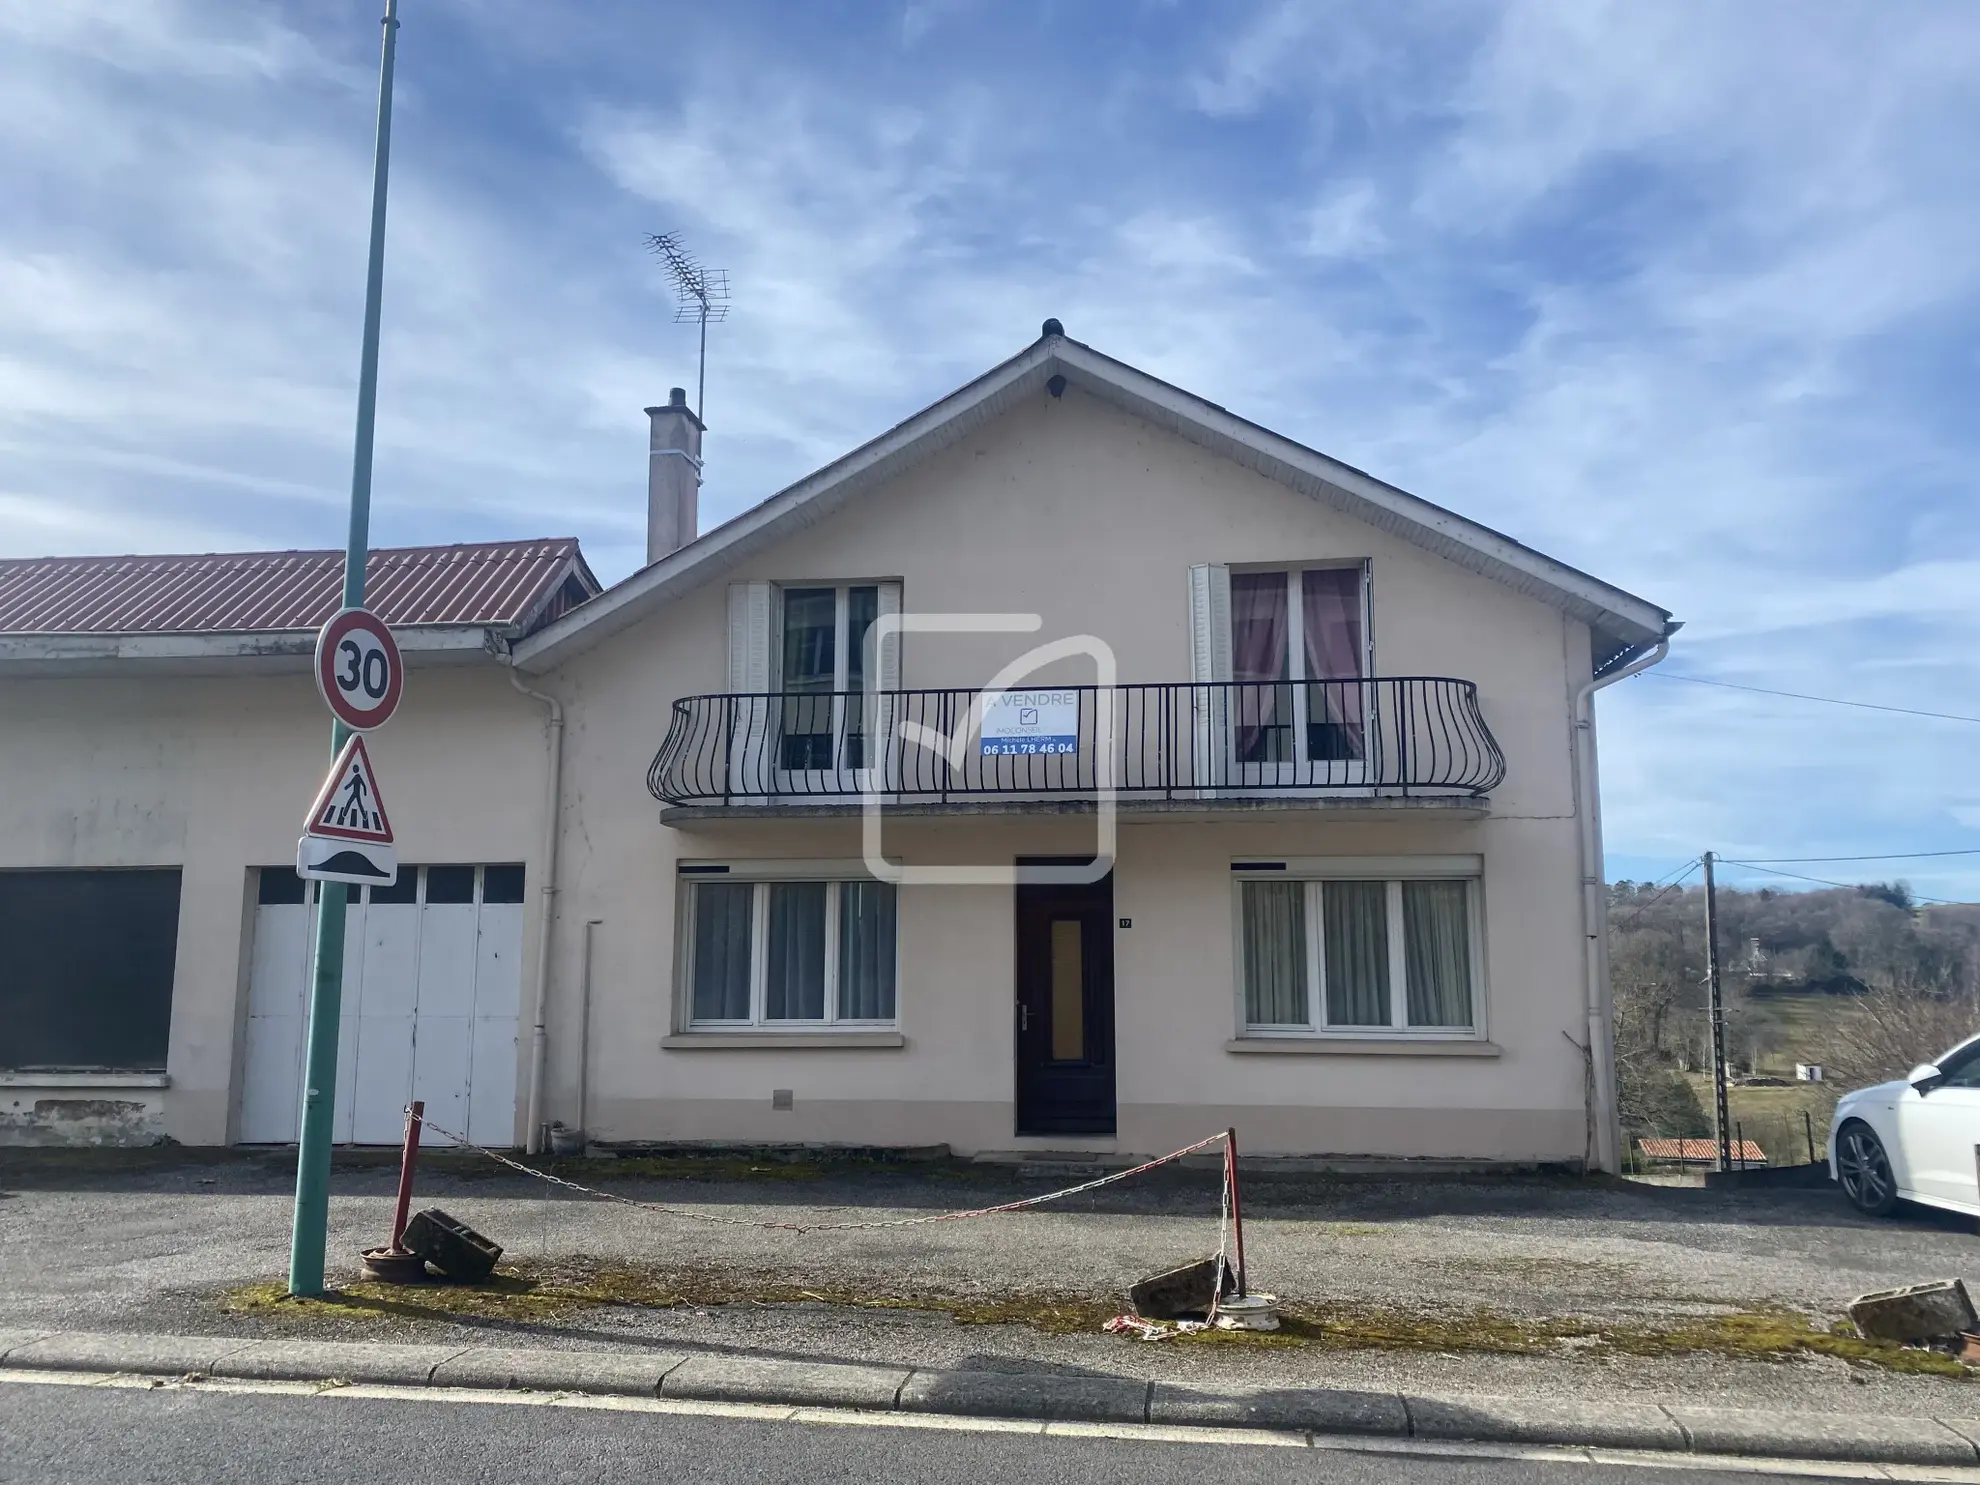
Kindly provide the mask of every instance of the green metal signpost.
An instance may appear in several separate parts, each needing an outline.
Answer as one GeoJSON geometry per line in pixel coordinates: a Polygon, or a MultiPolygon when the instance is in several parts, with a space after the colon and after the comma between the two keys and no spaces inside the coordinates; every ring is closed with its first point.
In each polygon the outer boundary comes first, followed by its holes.
{"type": "MultiPolygon", "coordinates": [[[[338,1056],[346,913],[349,889],[343,882],[321,882],[307,1033],[307,1054],[289,1273],[289,1293],[312,1297],[323,1292],[330,1162],[338,1056]]],[[[363,606],[366,575],[395,44],[397,0],[385,0],[366,295],[349,520],[343,584],[343,607],[363,606]]],[[[350,732],[340,720],[333,724],[333,759],[345,744],[350,732]]]]}

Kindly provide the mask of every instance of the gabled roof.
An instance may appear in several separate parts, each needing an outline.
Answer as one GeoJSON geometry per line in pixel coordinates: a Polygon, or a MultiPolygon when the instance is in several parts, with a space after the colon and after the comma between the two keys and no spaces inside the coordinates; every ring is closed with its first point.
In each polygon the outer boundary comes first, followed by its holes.
{"type": "Polygon", "coordinates": [[[1054,377],[1273,480],[1563,610],[1592,626],[1597,670],[1610,669],[1663,638],[1672,626],[1668,611],[1546,556],[1514,540],[1315,451],[1059,333],[1056,322],[1047,322],[1047,333],[1023,351],[882,435],[638,572],[588,604],[513,645],[516,665],[538,672],[624,629],[671,600],[741,565],[748,557],[910,469],[1044,389],[1054,377]]]}
{"type": "MultiPolygon", "coordinates": [[[[340,609],[344,553],[326,550],[181,555],[0,559],[0,634],[205,634],[227,632],[315,631],[340,609]]],[[[572,537],[513,543],[488,543],[372,550],[367,565],[366,604],[391,626],[476,625],[512,630],[563,613],[576,593],[559,594],[571,578],[588,598],[600,590],[572,537]]]]}
{"type": "MultiPolygon", "coordinates": [[[[54,676],[119,673],[132,664],[178,673],[235,673],[239,667],[276,671],[306,668],[318,628],[341,607],[342,551],[287,551],[194,555],[0,559],[0,674],[54,676]]],[[[366,604],[391,624],[411,663],[484,663],[513,641],[596,596],[600,587],[572,538],[371,550],[367,569],[366,604]]]]}

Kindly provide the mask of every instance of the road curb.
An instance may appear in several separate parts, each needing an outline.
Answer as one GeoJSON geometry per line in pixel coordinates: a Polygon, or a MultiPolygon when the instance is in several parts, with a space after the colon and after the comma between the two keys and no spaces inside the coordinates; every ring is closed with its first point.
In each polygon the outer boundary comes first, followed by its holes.
{"type": "Polygon", "coordinates": [[[568,1350],[22,1330],[0,1330],[0,1367],[17,1370],[89,1371],[570,1392],[1045,1421],[1275,1428],[1331,1437],[1356,1436],[1929,1466],[1980,1466],[1980,1418],[1765,1412],[1733,1409],[1316,1389],[1217,1389],[1078,1372],[936,1370],[658,1350],[568,1350]]]}

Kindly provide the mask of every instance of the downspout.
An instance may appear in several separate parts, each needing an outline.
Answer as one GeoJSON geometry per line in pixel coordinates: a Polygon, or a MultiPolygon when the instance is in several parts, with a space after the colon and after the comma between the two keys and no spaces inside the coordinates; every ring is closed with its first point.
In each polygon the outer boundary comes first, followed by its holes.
{"type": "Polygon", "coordinates": [[[1617,1118],[1611,1018],[1604,873],[1592,693],[1661,663],[1669,651],[1669,637],[1679,625],[1669,624],[1664,635],[1648,653],[1610,673],[1594,677],[1577,687],[1572,702],[1574,753],[1575,812],[1578,826],[1582,895],[1582,922],[1585,950],[1586,1049],[1592,1083],[1590,1109],[1596,1169],[1612,1174],[1620,1172],[1620,1133],[1617,1118]]]}
{"type": "Polygon", "coordinates": [[[564,732],[564,709],[558,699],[525,686],[510,663],[509,679],[517,691],[545,705],[548,725],[548,758],[545,793],[544,837],[540,856],[542,867],[540,880],[541,908],[531,993],[532,1025],[526,1112],[526,1153],[539,1154],[542,1144],[542,1106],[547,1047],[546,1011],[552,934],[557,894],[561,801],[561,766],[564,732]]]}

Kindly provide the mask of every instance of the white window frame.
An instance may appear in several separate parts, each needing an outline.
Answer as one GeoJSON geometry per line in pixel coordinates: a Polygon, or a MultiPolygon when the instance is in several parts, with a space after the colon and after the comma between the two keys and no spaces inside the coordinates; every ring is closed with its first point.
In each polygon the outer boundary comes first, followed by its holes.
{"type": "Polygon", "coordinates": [[[1488,1040],[1483,860],[1475,856],[1440,857],[1300,858],[1274,863],[1233,861],[1231,897],[1235,1024],[1238,1036],[1245,1039],[1394,1040],[1480,1042],[1488,1040]],[[1407,1010],[1407,958],[1403,919],[1402,887],[1405,881],[1458,880],[1465,883],[1472,1026],[1462,1028],[1409,1026],[1407,1010]],[[1390,1019],[1387,1025],[1328,1025],[1322,896],[1328,881],[1383,881],[1389,961],[1390,1019]],[[1253,1023],[1248,1019],[1242,895],[1244,882],[1298,882],[1303,886],[1308,1020],[1300,1023],[1253,1023]]]}
{"type": "MultiPolygon", "coordinates": [[[[829,589],[834,592],[834,662],[831,710],[832,758],[842,759],[848,728],[849,661],[850,591],[859,588],[876,588],[876,617],[900,611],[901,583],[885,579],[780,581],[773,584],[768,627],[768,684],[763,688],[779,696],[771,705],[767,744],[773,751],[774,776],[781,792],[830,794],[851,787],[882,784],[889,750],[885,744],[891,733],[891,709],[882,702],[869,716],[874,728],[867,734],[869,752],[882,754],[881,765],[870,755],[858,768],[835,766],[823,769],[792,769],[782,766],[786,685],[784,669],[785,595],[792,590],[829,589]]],[[[898,688],[896,644],[876,648],[874,673],[866,677],[866,691],[883,693],[898,688]]]]}
{"type": "MultiPolygon", "coordinates": [[[[1280,683],[1289,689],[1293,715],[1287,720],[1293,757],[1281,760],[1249,763],[1237,760],[1238,720],[1234,706],[1226,742],[1234,778],[1249,790],[1279,784],[1295,787],[1359,786],[1367,781],[1367,746],[1376,729],[1376,688],[1370,683],[1374,672],[1370,564],[1365,560],[1233,565],[1229,570],[1231,577],[1283,574],[1287,592],[1287,676],[1280,683]],[[1363,758],[1315,760],[1306,758],[1310,697],[1307,688],[1303,574],[1310,570],[1352,570],[1357,572],[1362,636],[1361,654],[1357,658],[1362,682],[1363,758]]],[[[1226,675],[1235,675],[1234,635],[1226,635],[1226,675]]]]}
{"type": "Polygon", "coordinates": [[[896,885],[894,964],[894,1015],[884,1019],[839,1016],[839,946],[842,890],[846,883],[875,881],[860,861],[784,862],[757,863],[681,862],[677,905],[676,1030],[683,1032],[759,1032],[777,1035],[853,1030],[896,1030],[900,1023],[901,998],[900,901],[896,885]],[[819,1020],[768,1020],[765,1016],[767,986],[768,896],[772,885],[823,882],[827,885],[824,956],[824,1018],[819,1020]],[[700,883],[752,883],[750,973],[750,1013],[748,1019],[696,1019],[693,1005],[695,938],[693,892],[700,883]]]}

